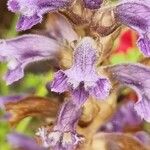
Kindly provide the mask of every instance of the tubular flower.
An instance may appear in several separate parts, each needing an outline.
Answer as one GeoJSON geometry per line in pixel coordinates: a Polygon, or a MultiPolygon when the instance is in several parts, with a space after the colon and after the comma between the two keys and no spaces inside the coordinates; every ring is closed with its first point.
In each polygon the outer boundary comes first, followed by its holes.
{"type": "Polygon", "coordinates": [[[112,73],[112,77],[113,79],[118,81],[120,84],[131,87],[132,89],[136,91],[139,100],[134,104],[134,108],[139,116],[141,116],[141,118],[146,120],[146,121],[150,122],[150,94],[149,96],[150,88],[150,68],[143,65],[137,64],[119,64],[121,65],[116,65],[109,67],[108,66],[108,70],[112,73]]]}
{"type": "Polygon", "coordinates": [[[84,103],[86,99],[87,99],[89,95],[96,97],[98,99],[105,99],[109,94],[109,93],[111,86],[109,81],[106,77],[102,76],[99,76],[96,72],[96,67],[95,65],[97,57],[96,54],[96,48],[95,43],[93,39],[89,37],[84,37],[81,41],[76,47],[74,51],[74,55],[72,67],[70,69],[63,71],[64,70],[59,70],[55,75],[55,77],[52,83],[48,84],[48,87],[51,88],[51,91],[62,93],[66,91],[71,91],[73,98],[74,101],[79,104],[84,103]]]}
{"type": "Polygon", "coordinates": [[[70,24],[65,18],[60,15],[59,14],[57,24],[54,28],[49,31],[49,33],[50,37],[46,36],[39,35],[33,34],[24,35],[19,37],[7,40],[0,40],[0,61],[3,62],[8,62],[8,71],[5,77],[3,78],[5,79],[7,84],[11,84],[16,81],[20,80],[24,75],[24,68],[29,64],[33,62],[50,59],[55,59],[58,54],[63,47],[63,40],[67,40],[67,41],[71,42],[77,39],[78,38],[76,33],[75,32],[72,28],[70,24]],[[62,28],[64,28],[64,32],[63,33],[62,28]],[[50,35],[54,33],[54,36],[50,35]],[[60,34],[57,35],[56,32],[60,34]],[[69,34],[66,33],[70,32],[69,33],[69,34]]]}
{"type": "Polygon", "coordinates": [[[133,1],[127,0],[122,0],[114,9],[115,15],[118,21],[137,31],[139,34],[139,38],[137,42],[137,44],[141,50],[144,55],[146,56],[150,56],[150,2],[146,0],[131,0],[133,1]]]}
{"type": "Polygon", "coordinates": [[[121,132],[119,131],[123,132],[126,126],[131,126],[131,127],[140,125],[142,122],[141,118],[139,117],[134,109],[134,102],[130,101],[127,103],[122,105],[109,121],[110,122],[108,122],[103,126],[101,128],[102,131],[111,132],[121,132]]]}
{"type": "Polygon", "coordinates": [[[49,12],[53,12],[63,8],[65,8],[71,5],[72,1],[72,0],[38,0],[9,0],[8,3],[8,9],[13,12],[18,13],[22,14],[21,15],[18,22],[17,26],[17,30],[25,30],[29,29],[33,26],[41,22],[44,14],[49,12]]]}
{"type": "Polygon", "coordinates": [[[64,103],[61,109],[55,125],[52,131],[51,132],[47,130],[48,129],[44,127],[40,128],[37,134],[41,140],[42,142],[42,146],[47,148],[48,147],[54,148],[52,149],[55,150],[73,150],[82,142],[83,138],[84,137],[82,137],[76,133],[76,126],[77,124],[82,111],[81,107],[74,104],[72,100],[71,100],[64,103]]]}
{"type": "Polygon", "coordinates": [[[2,40],[0,43],[1,47],[0,48],[0,61],[3,61],[8,62],[8,69],[9,69],[5,77],[7,84],[10,84],[20,79],[24,76],[24,69],[29,63],[37,61],[49,59],[53,59],[58,51],[59,50],[59,46],[58,42],[53,39],[51,39],[47,37],[39,35],[35,35],[32,34],[28,35],[24,35],[14,39],[8,40],[2,40]]]}

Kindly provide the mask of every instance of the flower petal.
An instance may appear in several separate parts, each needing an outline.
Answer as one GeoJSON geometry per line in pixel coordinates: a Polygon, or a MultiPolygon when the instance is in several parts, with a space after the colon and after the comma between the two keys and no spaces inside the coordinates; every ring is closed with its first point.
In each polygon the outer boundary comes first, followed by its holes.
{"type": "Polygon", "coordinates": [[[70,0],[57,0],[59,1],[51,0],[46,0],[42,1],[36,0],[9,0],[7,6],[8,4],[8,9],[13,12],[17,12],[21,14],[19,22],[17,26],[17,29],[20,30],[25,30],[29,29],[33,26],[42,21],[43,15],[48,12],[53,12],[59,10],[59,9],[68,7],[73,2],[70,0]]]}
{"type": "Polygon", "coordinates": [[[124,0],[126,1],[121,1],[120,4],[117,5],[115,9],[115,13],[118,20],[122,23],[132,28],[141,33],[144,33],[148,31],[150,24],[150,15],[149,17],[150,11],[150,3],[145,0],[132,0],[134,1],[124,0]]]}
{"type": "Polygon", "coordinates": [[[139,99],[137,103],[135,103],[134,107],[138,114],[139,115],[144,119],[149,122],[150,122],[150,93],[150,68],[143,65],[137,64],[124,64],[120,65],[115,65],[111,67],[108,67],[108,71],[112,73],[112,78],[119,81],[120,84],[126,85],[132,88],[137,92],[138,96],[139,99]]]}
{"type": "Polygon", "coordinates": [[[89,93],[90,91],[90,95],[91,95],[98,99],[105,99],[109,94],[110,88],[111,90],[111,85],[108,79],[104,78],[100,78],[96,83],[96,85],[91,88],[90,87],[89,93]]]}
{"type": "Polygon", "coordinates": [[[13,147],[18,148],[22,150],[43,150],[45,149],[39,146],[41,145],[37,145],[35,141],[31,138],[21,134],[17,133],[12,133],[7,136],[8,141],[13,147]]]}
{"type": "Polygon", "coordinates": [[[77,124],[82,111],[81,105],[77,105],[71,100],[68,101],[63,104],[59,113],[59,116],[58,116],[56,124],[54,128],[55,132],[57,130],[64,132],[69,132],[67,131],[74,132],[75,130],[75,128],[77,124]]]}
{"type": "Polygon", "coordinates": [[[77,45],[75,48],[74,53],[73,64],[71,68],[65,71],[65,73],[68,77],[68,83],[71,84],[73,88],[77,88],[81,82],[83,82],[86,89],[92,85],[94,85],[97,80],[98,80],[98,76],[96,73],[95,66],[97,55],[96,44],[94,40],[92,38],[88,37],[84,37],[77,45]]]}
{"type": "Polygon", "coordinates": [[[134,109],[134,102],[130,101],[127,102],[122,104],[117,111],[107,123],[101,127],[101,130],[105,132],[123,132],[124,130],[124,129],[132,127],[132,128],[141,125],[142,121],[140,117],[139,117],[134,109]]]}
{"type": "Polygon", "coordinates": [[[145,56],[150,56],[150,40],[148,36],[144,35],[142,37],[141,35],[139,39],[138,40],[138,46],[142,51],[145,56]]]}
{"type": "Polygon", "coordinates": [[[80,83],[78,87],[73,90],[72,93],[73,100],[76,104],[80,105],[84,104],[84,103],[87,99],[89,95],[89,92],[85,90],[83,83],[80,83]]]}
{"type": "Polygon", "coordinates": [[[43,36],[31,34],[28,35],[24,35],[13,39],[7,40],[2,40],[2,42],[0,42],[0,56],[3,57],[3,61],[4,61],[8,62],[8,66],[9,70],[5,78],[7,84],[11,84],[24,76],[24,70],[25,66],[32,62],[49,59],[54,59],[59,49],[59,45],[58,42],[53,39],[43,36]]]}
{"type": "Polygon", "coordinates": [[[19,11],[20,7],[18,2],[15,0],[9,0],[7,4],[8,5],[8,9],[13,12],[15,12],[19,11]]]}
{"type": "Polygon", "coordinates": [[[47,84],[48,89],[51,89],[51,91],[59,93],[63,93],[63,92],[67,91],[68,88],[67,83],[67,77],[63,71],[61,70],[59,70],[55,75],[55,77],[52,83],[48,83],[48,86],[47,84]]]}
{"type": "Polygon", "coordinates": [[[32,28],[32,26],[33,26],[41,22],[42,20],[42,16],[41,16],[34,15],[30,17],[24,16],[20,16],[16,27],[17,31],[22,31],[32,28]]]}
{"type": "Polygon", "coordinates": [[[103,2],[103,0],[84,0],[85,6],[86,8],[93,9],[99,9],[101,5],[103,2]]]}

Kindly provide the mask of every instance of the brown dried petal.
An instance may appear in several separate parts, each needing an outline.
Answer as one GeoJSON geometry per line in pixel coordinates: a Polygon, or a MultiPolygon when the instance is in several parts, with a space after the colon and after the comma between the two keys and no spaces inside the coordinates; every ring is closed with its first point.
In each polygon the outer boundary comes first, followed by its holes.
{"type": "Polygon", "coordinates": [[[116,21],[114,17],[113,11],[111,10],[109,10],[103,11],[100,10],[98,11],[93,15],[92,20],[90,24],[90,29],[89,27],[90,32],[92,32],[96,34],[99,34],[101,36],[106,36],[110,34],[116,30],[121,24],[116,21]]]}
{"type": "Polygon", "coordinates": [[[77,0],[75,4],[70,8],[69,8],[62,12],[64,14],[76,25],[79,25],[77,26],[82,25],[89,24],[89,20],[91,20],[91,17],[93,13],[91,10],[87,9],[85,9],[83,2],[81,0],[77,0]]]}

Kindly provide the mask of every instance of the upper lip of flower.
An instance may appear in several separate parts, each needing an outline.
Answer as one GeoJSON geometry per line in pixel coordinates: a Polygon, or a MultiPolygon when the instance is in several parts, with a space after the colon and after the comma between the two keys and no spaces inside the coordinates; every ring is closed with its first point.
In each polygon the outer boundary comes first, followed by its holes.
{"type": "Polygon", "coordinates": [[[8,40],[0,40],[0,61],[4,61],[8,62],[8,66],[9,70],[6,75],[5,78],[7,84],[11,84],[16,81],[20,79],[24,76],[24,68],[30,63],[37,61],[49,59],[55,59],[58,54],[63,48],[63,40],[65,40],[69,42],[71,42],[77,39],[79,37],[78,36],[75,32],[70,24],[66,18],[61,15],[57,14],[54,14],[57,20],[57,23],[52,22],[56,25],[52,28],[48,30],[51,30],[49,31],[50,37],[41,35],[31,34],[25,35],[15,38],[8,40]],[[58,35],[54,32],[59,32],[59,35],[58,35]],[[54,35],[54,39],[52,34],[52,36],[51,37],[52,32],[54,35]],[[62,31],[62,28],[64,28],[64,31],[62,31]]]}
{"type": "Polygon", "coordinates": [[[41,22],[44,14],[48,12],[52,12],[56,11],[61,8],[64,8],[69,7],[72,2],[71,0],[61,1],[62,0],[58,1],[46,0],[44,1],[40,0],[42,1],[31,0],[33,1],[23,0],[25,1],[21,0],[19,1],[17,0],[9,0],[7,4],[8,5],[8,9],[13,12],[17,12],[21,14],[19,21],[18,20],[17,30],[25,30],[29,29],[36,24],[41,22]]]}

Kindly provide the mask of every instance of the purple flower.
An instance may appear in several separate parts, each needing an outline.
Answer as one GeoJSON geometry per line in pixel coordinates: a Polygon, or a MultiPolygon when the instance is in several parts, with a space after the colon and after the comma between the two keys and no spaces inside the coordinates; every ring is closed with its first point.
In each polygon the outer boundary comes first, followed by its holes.
{"type": "Polygon", "coordinates": [[[37,145],[35,141],[31,138],[21,134],[17,133],[12,133],[8,135],[7,138],[8,142],[15,148],[18,148],[22,150],[46,150],[43,148],[39,145],[37,145]]]}
{"type": "Polygon", "coordinates": [[[29,29],[36,24],[41,22],[44,14],[48,12],[53,12],[63,8],[69,7],[72,2],[72,0],[9,0],[8,3],[8,9],[11,11],[16,13],[16,12],[21,14],[21,15],[18,22],[17,26],[17,30],[25,30],[29,29]]]}
{"type": "Polygon", "coordinates": [[[143,65],[137,64],[122,64],[120,65],[116,65],[109,67],[108,66],[108,71],[112,73],[112,79],[120,81],[119,82],[119,83],[130,87],[136,91],[138,95],[139,101],[134,104],[134,108],[137,112],[138,115],[142,117],[141,118],[146,120],[146,121],[150,122],[150,93],[150,68],[143,65]]]}
{"type": "Polygon", "coordinates": [[[0,40],[0,61],[3,61],[8,62],[8,69],[9,69],[4,79],[6,80],[7,84],[11,84],[16,81],[20,79],[24,76],[24,68],[29,64],[37,61],[51,59],[55,59],[58,54],[63,47],[63,41],[66,40],[69,42],[71,42],[78,39],[78,37],[74,30],[73,31],[72,27],[65,17],[64,17],[60,15],[56,15],[57,17],[57,23],[54,28],[48,29],[50,31],[48,32],[50,37],[48,37],[40,35],[31,34],[25,35],[15,38],[8,40],[0,40]]]}
{"type": "Polygon", "coordinates": [[[8,40],[1,40],[0,45],[0,61],[3,61],[8,62],[8,69],[9,69],[5,77],[7,84],[10,84],[20,79],[24,76],[24,69],[29,63],[37,61],[49,59],[53,59],[58,51],[59,51],[60,46],[58,42],[53,39],[48,38],[48,37],[38,35],[28,34],[30,35],[25,35],[18,37],[14,39],[8,40]]]}
{"type": "Polygon", "coordinates": [[[101,5],[103,2],[103,0],[84,0],[85,6],[86,8],[93,9],[99,9],[101,5]]]}
{"type": "Polygon", "coordinates": [[[78,145],[80,143],[83,141],[83,138],[79,135],[76,133],[76,126],[77,124],[82,111],[81,106],[78,106],[75,104],[71,100],[69,101],[64,103],[61,109],[55,125],[52,131],[48,131],[48,129],[44,127],[40,128],[37,134],[41,140],[42,141],[42,145],[47,148],[50,147],[54,149],[52,150],[74,150],[78,145]]]}
{"type": "Polygon", "coordinates": [[[141,124],[142,122],[141,118],[139,117],[134,109],[134,102],[130,101],[125,104],[122,104],[122,105],[113,116],[104,126],[103,125],[101,129],[102,131],[113,132],[118,132],[123,131],[125,127],[130,126],[130,127],[133,126],[137,126],[141,124]]]}
{"type": "Polygon", "coordinates": [[[150,56],[150,39],[149,35],[150,29],[150,2],[147,0],[131,0],[133,1],[128,0],[124,0],[120,2],[121,3],[117,5],[114,11],[115,11],[116,17],[120,22],[126,25],[135,30],[139,33],[138,45],[141,50],[145,56],[150,56]]]}
{"type": "Polygon", "coordinates": [[[51,91],[62,93],[66,91],[71,91],[73,98],[74,101],[79,104],[84,103],[87,98],[88,98],[89,94],[94,97],[98,99],[105,99],[109,94],[109,93],[111,86],[109,81],[106,77],[98,75],[96,72],[96,58],[97,60],[96,51],[96,45],[93,39],[89,37],[84,37],[81,41],[76,47],[74,51],[73,63],[71,68],[64,71],[62,70],[58,71],[55,75],[55,77],[52,83],[47,86],[51,88],[51,91]]]}

